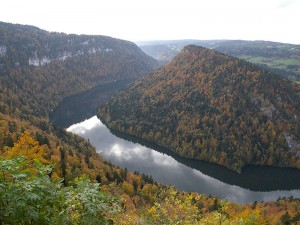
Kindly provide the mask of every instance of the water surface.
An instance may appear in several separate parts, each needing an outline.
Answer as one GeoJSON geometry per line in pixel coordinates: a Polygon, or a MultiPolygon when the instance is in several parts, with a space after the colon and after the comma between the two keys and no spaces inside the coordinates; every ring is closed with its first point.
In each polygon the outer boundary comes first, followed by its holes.
{"type": "Polygon", "coordinates": [[[221,166],[201,161],[186,159],[174,155],[166,150],[160,149],[154,150],[143,145],[136,143],[132,140],[126,140],[116,136],[95,116],[87,120],[70,126],[67,130],[77,134],[89,140],[96,148],[98,152],[111,162],[123,168],[126,168],[131,171],[136,171],[150,175],[158,182],[168,185],[173,185],[182,190],[203,193],[239,203],[246,203],[256,201],[266,201],[275,200],[280,196],[300,198],[300,171],[293,169],[287,169],[267,167],[260,167],[254,166],[245,168],[241,174],[236,173],[221,166]]]}
{"type": "Polygon", "coordinates": [[[133,79],[128,79],[124,80],[119,80],[111,81],[107,83],[103,84],[79,94],[67,97],[50,113],[49,118],[52,123],[57,126],[62,128],[66,128],[87,118],[89,118],[96,114],[96,112],[99,106],[107,101],[116,91],[121,89],[125,87],[134,81],[133,79]]]}

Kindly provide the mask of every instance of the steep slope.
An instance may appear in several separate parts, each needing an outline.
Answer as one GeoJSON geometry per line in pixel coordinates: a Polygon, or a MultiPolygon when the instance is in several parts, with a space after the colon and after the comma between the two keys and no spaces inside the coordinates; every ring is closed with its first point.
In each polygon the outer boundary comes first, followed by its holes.
{"type": "Polygon", "coordinates": [[[254,41],[232,40],[179,40],[175,41],[159,41],[138,43],[141,49],[147,54],[158,60],[168,63],[182,50],[184,46],[192,44],[205,47],[219,51],[229,55],[244,59],[250,62],[258,64],[268,68],[286,77],[300,81],[300,46],[298,45],[265,41],[254,41]]]}
{"type": "MultiPolygon", "coordinates": [[[[146,75],[157,66],[157,61],[144,54],[137,46],[130,42],[102,36],[69,35],[47,32],[31,26],[16,25],[0,22],[0,163],[3,170],[0,179],[1,187],[0,194],[1,216],[0,223],[11,224],[29,223],[34,224],[56,224],[48,214],[43,215],[49,223],[40,222],[40,216],[37,212],[45,210],[49,207],[58,212],[53,206],[53,202],[48,204],[44,201],[44,207],[39,206],[37,199],[45,200],[42,190],[46,187],[47,183],[41,182],[42,188],[38,187],[38,195],[29,199],[24,195],[23,200],[19,201],[19,196],[15,193],[14,180],[22,193],[23,186],[16,175],[18,168],[27,173],[21,177],[26,179],[29,173],[22,163],[14,168],[11,163],[7,168],[6,162],[16,144],[21,146],[15,155],[28,156],[36,147],[31,143],[39,143],[39,149],[43,149],[46,153],[45,157],[54,167],[51,173],[47,168],[47,180],[50,176],[56,181],[71,186],[79,177],[88,176],[92,181],[101,183],[103,189],[107,192],[128,199],[127,204],[133,204],[131,198],[126,194],[122,185],[123,183],[133,189],[132,182],[137,180],[141,186],[145,184],[156,187],[152,178],[145,175],[136,175],[113,165],[97,154],[94,147],[87,141],[75,135],[68,133],[61,129],[54,128],[49,122],[47,116],[50,110],[57,105],[62,98],[83,91],[100,84],[122,80],[132,80],[146,75]],[[10,174],[3,172],[8,169],[14,175],[12,179],[8,178],[10,174]],[[26,133],[25,143],[20,143],[20,138],[26,133]],[[34,215],[34,219],[24,212],[24,208],[34,215]],[[26,200],[34,204],[27,206],[26,200]]],[[[73,207],[68,214],[79,219],[78,210],[73,207]]],[[[52,195],[55,190],[51,188],[46,198],[52,195]]],[[[28,191],[33,193],[35,188],[34,184],[28,191]]],[[[81,205],[78,200],[76,204],[82,208],[87,207],[81,205]]],[[[104,217],[101,213],[96,216],[104,217]]],[[[66,201],[64,205],[71,205],[66,201]]],[[[72,223],[83,224],[78,221],[72,223]]],[[[135,189],[141,191],[140,187],[135,189]]],[[[56,187],[60,186],[57,182],[56,187]]]]}
{"type": "Polygon", "coordinates": [[[300,87],[294,83],[246,61],[237,59],[215,51],[195,46],[187,46],[182,51],[172,62],[144,79],[137,81],[124,91],[117,94],[104,106],[100,108],[99,115],[111,128],[134,135],[172,150],[183,156],[214,162],[235,170],[239,172],[244,165],[251,164],[285,166],[300,167],[300,161],[296,157],[300,141],[300,87]]]}
{"type": "Polygon", "coordinates": [[[0,91],[0,111],[5,113],[18,112],[22,111],[23,114],[46,115],[63,97],[86,90],[99,84],[110,82],[115,80],[136,79],[146,75],[152,71],[157,65],[157,61],[145,54],[133,43],[104,36],[70,35],[59,33],[51,33],[32,26],[16,25],[5,23],[0,23],[0,78],[1,82],[0,91]]]}
{"type": "MultiPolygon", "coordinates": [[[[44,115],[62,98],[95,85],[115,79],[127,79],[121,76],[137,76],[141,68],[132,73],[118,68],[120,58],[110,58],[106,54],[103,60],[107,57],[115,62],[114,66],[106,65],[109,70],[115,68],[120,74],[101,72],[103,68],[97,67],[103,62],[98,53],[90,53],[76,56],[63,53],[53,53],[53,57],[45,54],[38,55],[38,53],[31,55],[30,46],[40,45],[38,39],[34,39],[30,34],[40,33],[55,36],[60,35],[66,38],[71,35],[47,33],[36,28],[26,26],[1,24],[12,28],[11,33],[0,32],[1,38],[5,37],[6,42],[0,42],[1,79],[0,88],[1,99],[0,106],[0,162],[2,171],[0,176],[1,190],[0,188],[1,224],[61,224],[66,221],[73,224],[93,223],[122,224],[157,224],[161,223],[170,224],[203,224],[209,221],[214,224],[222,220],[223,223],[236,223],[236,221],[250,221],[254,224],[298,222],[299,218],[299,201],[291,198],[287,200],[279,200],[275,203],[261,203],[243,206],[194,193],[186,193],[178,191],[171,187],[163,187],[154,183],[151,177],[131,173],[124,169],[119,168],[106,161],[96,153],[90,143],[75,135],[69,134],[62,130],[53,128],[44,115]],[[7,153],[16,144],[21,145],[22,152],[27,157],[26,150],[32,142],[31,138],[36,140],[47,153],[47,158],[55,167],[51,174],[48,167],[36,173],[31,174],[29,168],[19,160],[7,159],[7,153]],[[94,182],[100,182],[102,192],[94,190],[99,184],[88,184],[85,177],[75,180],[79,177],[87,175],[94,182]],[[120,201],[112,200],[107,206],[107,192],[116,197],[120,201]],[[33,136],[22,142],[20,140],[26,130],[33,136]],[[64,187],[56,180],[57,176],[64,178],[64,187]],[[18,44],[10,46],[9,41],[18,40],[18,44]],[[33,40],[34,44],[26,45],[26,40],[33,40]],[[99,77],[93,72],[97,70],[103,76],[99,77]],[[106,200],[99,205],[99,197],[106,200]],[[115,211],[111,216],[107,209],[115,211]],[[56,190],[62,189],[63,195],[56,190]],[[50,181],[49,175],[55,179],[50,181]],[[115,203],[119,206],[117,211],[115,203]],[[85,182],[85,186],[79,185],[85,182]],[[72,217],[72,221],[67,220],[72,217]]],[[[131,69],[135,69],[134,58],[127,59],[131,69]]],[[[60,43],[56,43],[58,47],[64,49],[65,39],[60,43]]],[[[103,37],[87,36],[79,36],[84,39],[92,37],[96,39],[103,37]]],[[[47,51],[51,52],[57,46],[53,44],[47,51]]],[[[144,58],[142,53],[137,61],[144,58]]],[[[37,169],[43,169],[40,164],[37,169]]],[[[141,62],[140,66],[147,66],[141,62]]],[[[125,42],[120,41],[120,45],[125,42]]]]}

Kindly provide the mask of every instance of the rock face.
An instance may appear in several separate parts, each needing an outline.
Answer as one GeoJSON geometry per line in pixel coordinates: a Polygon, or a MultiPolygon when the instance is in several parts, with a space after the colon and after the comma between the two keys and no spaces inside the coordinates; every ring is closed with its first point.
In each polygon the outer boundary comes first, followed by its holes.
{"type": "Polygon", "coordinates": [[[157,61],[143,53],[134,43],[105,36],[69,35],[62,33],[51,33],[32,26],[17,25],[0,22],[0,74],[1,84],[0,89],[5,92],[0,92],[0,102],[7,106],[0,105],[0,110],[5,111],[9,110],[16,111],[23,110],[27,112],[45,115],[52,108],[65,96],[77,93],[100,84],[116,80],[133,79],[137,79],[147,75],[158,66],[157,61]],[[25,107],[18,95],[26,99],[31,99],[27,103],[29,107],[25,107]],[[39,104],[44,107],[35,107],[39,104]],[[45,109],[41,113],[41,108],[45,109]]]}
{"type": "Polygon", "coordinates": [[[134,135],[172,150],[182,156],[215,162],[239,172],[243,166],[249,164],[284,166],[299,167],[300,164],[296,157],[297,145],[300,139],[300,87],[295,83],[248,62],[205,48],[194,46],[187,46],[182,51],[171,63],[156,71],[152,75],[136,82],[124,91],[117,94],[104,106],[99,111],[99,115],[107,123],[110,128],[134,135]]]}
{"type": "Polygon", "coordinates": [[[73,57],[94,55],[101,55],[109,57],[119,55],[124,57],[132,56],[132,58],[128,59],[128,62],[138,60],[144,67],[150,71],[158,63],[154,59],[144,54],[134,43],[105,36],[81,35],[69,35],[61,33],[48,32],[32,26],[18,25],[0,22],[0,55],[2,63],[8,63],[12,66],[17,63],[21,66],[26,66],[30,65],[37,66],[44,66],[55,60],[60,61],[64,61],[73,57]]]}

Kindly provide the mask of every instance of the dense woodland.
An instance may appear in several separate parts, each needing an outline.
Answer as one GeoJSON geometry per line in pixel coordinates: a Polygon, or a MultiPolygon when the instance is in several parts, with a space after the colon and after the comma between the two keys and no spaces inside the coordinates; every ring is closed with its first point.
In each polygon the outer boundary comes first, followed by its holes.
{"type": "Polygon", "coordinates": [[[116,80],[139,78],[146,75],[154,68],[158,65],[156,61],[142,52],[137,46],[130,42],[125,41],[103,36],[69,35],[61,33],[50,33],[31,26],[14,25],[0,22],[0,112],[7,114],[16,113],[22,116],[34,115],[45,116],[65,97],[91,88],[97,85],[116,80]]]}
{"type": "MultiPolygon", "coordinates": [[[[151,59],[145,56],[132,44],[118,40],[107,47],[116,50],[118,45],[124,47],[124,56],[102,56],[97,53],[90,53],[61,59],[60,50],[73,52],[67,45],[71,37],[75,40],[80,40],[87,44],[87,40],[114,41],[108,37],[67,35],[46,32],[34,27],[0,23],[0,124],[0,224],[126,224],[130,225],[135,224],[296,224],[299,220],[300,202],[292,197],[285,199],[280,198],[275,202],[265,202],[240,205],[219,199],[214,196],[207,196],[195,193],[187,193],[179,191],[172,187],[167,187],[157,184],[150,176],[130,172],[125,168],[116,167],[98,155],[89,142],[77,136],[52,126],[47,119],[48,112],[65,96],[80,92],[100,83],[128,76],[139,77],[147,74],[157,64],[151,59]],[[45,43],[51,47],[44,49],[45,43]],[[126,55],[127,50],[134,55],[126,55]],[[125,65],[126,70],[118,65],[125,65]],[[127,49],[124,45],[133,46],[127,49]],[[113,68],[115,73],[110,72],[113,68]]],[[[81,49],[82,45],[74,42],[72,49],[81,49]]],[[[103,45],[94,43],[94,47],[103,47],[103,45]]]]}
{"type": "Polygon", "coordinates": [[[165,187],[154,182],[152,178],[147,175],[129,172],[125,169],[117,167],[106,161],[98,155],[90,144],[78,136],[61,131],[42,130],[25,121],[20,121],[1,114],[0,126],[2,134],[8,129],[10,136],[1,136],[0,179],[0,224],[122,224],[126,225],[139,224],[209,224],[213,225],[218,224],[297,224],[300,220],[300,201],[292,197],[286,198],[279,198],[274,202],[256,202],[244,205],[235,204],[225,200],[221,200],[214,196],[206,196],[202,194],[181,192],[172,187],[165,187]]]}
{"type": "Polygon", "coordinates": [[[182,156],[204,160],[220,164],[237,171],[247,164],[300,167],[300,160],[295,157],[300,145],[300,87],[295,83],[248,62],[234,58],[212,50],[194,46],[188,46],[169,64],[155,72],[150,76],[136,82],[122,92],[117,94],[104,106],[100,109],[99,114],[111,128],[142,138],[174,151],[182,156]]]}

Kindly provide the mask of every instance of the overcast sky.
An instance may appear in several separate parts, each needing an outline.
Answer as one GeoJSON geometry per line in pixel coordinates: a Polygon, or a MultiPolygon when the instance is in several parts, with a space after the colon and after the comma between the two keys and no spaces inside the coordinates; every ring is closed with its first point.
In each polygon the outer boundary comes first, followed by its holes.
{"type": "Polygon", "coordinates": [[[2,0],[1,5],[0,21],[6,22],[33,25],[49,31],[82,34],[90,34],[105,35],[133,41],[152,40],[195,39],[230,39],[263,40],[300,44],[300,0],[46,0],[2,0]]]}

